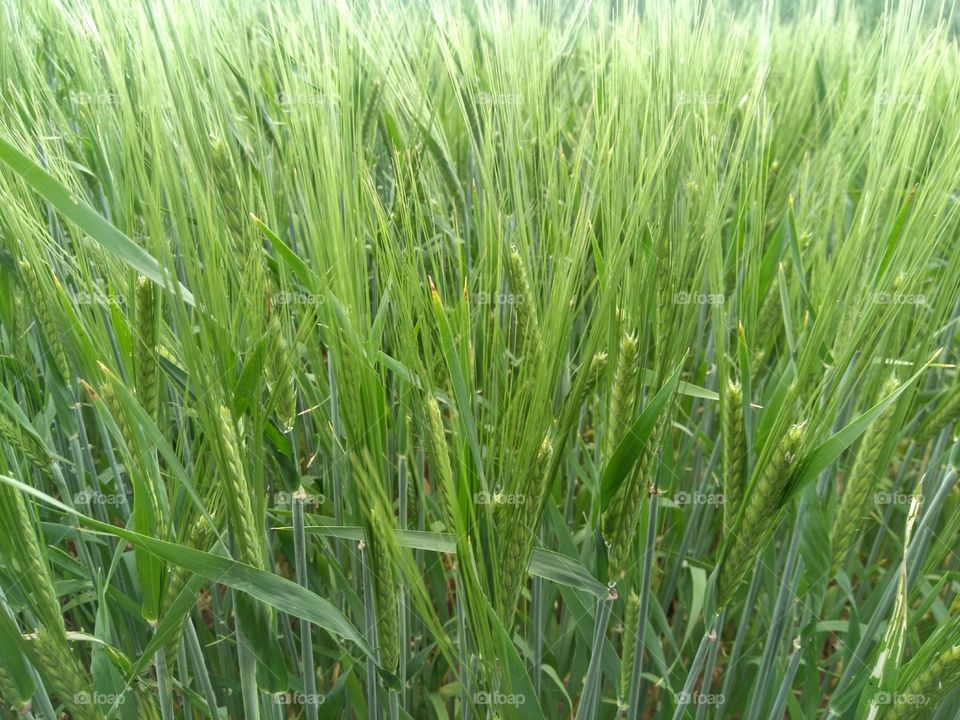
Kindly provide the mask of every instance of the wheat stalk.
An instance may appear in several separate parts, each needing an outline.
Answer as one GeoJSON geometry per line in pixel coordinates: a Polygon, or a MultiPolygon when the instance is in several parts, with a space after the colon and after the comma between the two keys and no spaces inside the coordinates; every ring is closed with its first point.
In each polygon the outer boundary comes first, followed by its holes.
{"type": "Polygon", "coordinates": [[[139,337],[135,345],[134,361],[137,393],[139,401],[151,418],[157,419],[157,389],[158,379],[156,349],[158,342],[158,309],[159,295],[153,282],[142,276],[138,278],[136,290],[136,314],[139,337]]]}
{"type": "Polygon", "coordinates": [[[549,434],[544,439],[538,452],[523,495],[516,504],[513,512],[501,512],[496,515],[498,533],[501,539],[501,565],[502,569],[500,589],[501,603],[501,614],[507,626],[512,621],[522,590],[536,531],[537,523],[546,488],[547,474],[553,453],[553,445],[549,434]]]}
{"type": "Polygon", "coordinates": [[[641,596],[631,591],[627,598],[624,610],[623,630],[621,636],[621,661],[618,691],[618,704],[625,710],[625,699],[629,697],[635,659],[637,634],[639,623],[640,605],[641,596]]]}
{"type": "Polygon", "coordinates": [[[288,432],[293,429],[297,411],[296,377],[289,346],[284,336],[282,325],[278,316],[273,313],[268,323],[268,332],[271,350],[270,355],[272,362],[277,364],[275,370],[272,365],[268,365],[269,372],[274,376],[272,384],[273,401],[285,431],[288,432]]]}
{"type": "Polygon", "coordinates": [[[399,664],[400,647],[398,620],[397,587],[393,559],[388,551],[387,528],[374,508],[369,512],[371,523],[371,531],[368,537],[369,557],[374,590],[374,602],[381,666],[393,672],[399,664]]]}
{"type": "Polygon", "coordinates": [[[215,187],[225,214],[235,249],[239,251],[243,251],[241,240],[244,231],[246,218],[237,188],[237,182],[232,163],[229,149],[225,141],[219,137],[211,137],[209,146],[210,158],[212,164],[215,187]]]}
{"type": "Polygon", "coordinates": [[[30,710],[31,707],[30,698],[22,696],[16,684],[8,673],[4,665],[0,663],[0,701],[4,701],[15,708],[20,716],[26,715],[30,710]]]}
{"type": "Polygon", "coordinates": [[[453,475],[446,440],[443,421],[438,404],[433,396],[427,398],[426,405],[428,425],[428,436],[437,477],[436,485],[439,489],[440,503],[445,523],[450,531],[455,527],[452,506],[453,500],[453,475]]]}
{"type": "Polygon", "coordinates": [[[46,472],[50,471],[50,465],[54,462],[54,458],[46,447],[36,436],[31,433],[24,432],[16,420],[9,415],[5,408],[0,405],[0,436],[8,443],[38,468],[46,472]]]}
{"type": "MultiPolygon", "coordinates": [[[[187,542],[189,547],[207,551],[214,532],[205,516],[199,515],[191,525],[187,542]]],[[[179,565],[174,565],[170,572],[165,592],[165,612],[169,610],[171,605],[176,599],[185,586],[190,574],[188,570],[179,565]]]]}
{"type": "Polygon", "coordinates": [[[634,471],[630,472],[612,497],[603,518],[603,533],[608,549],[608,573],[611,580],[616,583],[625,574],[633,546],[633,540],[643,500],[652,484],[651,480],[659,446],[660,428],[658,424],[651,433],[634,471]]]}
{"type": "Polygon", "coordinates": [[[255,519],[245,469],[232,415],[227,407],[220,405],[217,410],[221,443],[226,463],[224,473],[228,491],[225,496],[234,548],[238,553],[242,562],[257,568],[264,568],[264,545],[263,534],[255,519]]]}
{"type": "Polygon", "coordinates": [[[43,678],[44,682],[70,711],[71,717],[77,720],[100,720],[103,716],[97,704],[89,701],[92,695],[90,684],[78,666],[67,642],[62,625],[55,630],[41,626],[37,632],[31,635],[28,647],[31,660],[43,678]]]}
{"type": "Polygon", "coordinates": [[[620,341],[609,406],[605,447],[605,457],[609,458],[623,437],[624,432],[632,423],[636,391],[636,383],[639,367],[639,344],[636,336],[626,333],[620,341]]]}
{"type": "Polygon", "coordinates": [[[925,418],[917,437],[917,441],[922,444],[926,443],[944,428],[954,424],[960,416],[960,382],[956,382],[945,394],[933,411],[925,418]]]}
{"type": "Polygon", "coordinates": [[[761,542],[772,527],[779,512],[782,493],[790,479],[793,466],[801,447],[804,436],[804,422],[791,426],[780,440],[772,457],[762,470],[745,503],[741,519],[728,554],[723,564],[719,581],[719,595],[724,600],[729,599],[753,564],[760,549],[761,542]]]}
{"type": "MultiPolygon", "coordinates": [[[[832,570],[834,574],[838,571],[854,543],[857,533],[861,526],[866,509],[872,497],[871,491],[876,487],[877,476],[880,470],[879,463],[880,455],[888,439],[897,405],[891,404],[869,428],[862,439],[849,475],[846,481],[840,503],[835,516],[831,531],[832,561],[832,570]]],[[[891,377],[884,385],[881,392],[881,397],[885,397],[895,391],[899,384],[895,377],[891,377]]]]}
{"type": "Polygon", "coordinates": [[[534,351],[539,353],[543,347],[543,342],[538,314],[534,295],[525,264],[516,246],[511,246],[509,256],[508,270],[510,285],[515,295],[515,304],[520,325],[534,351]]]}
{"type": "Polygon", "coordinates": [[[929,717],[940,701],[952,692],[960,683],[960,646],[955,646],[944,651],[935,657],[931,663],[899,696],[898,701],[891,705],[887,720],[918,720],[929,717]]]}
{"type": "Polygon", "coordinates": [[[50,294],[46,293],[37,271],[28,260],[24,259],[18,262],[21,275],[25,282],[30,296],[34,299],[34,306],[36,314],[44,339],[52,354],[55,366],[65,380],[71,379],[71,373],[65,350],[61,338],[59,326],[55,320],[48,299],[50,294]]]}
{"type": "Polygon", "coordinates": [[[723,398],[722,422],[723,482],[723,527],[728,530],[733,527],[733,522],[741,505],[745,480],[747,451],[743,412],[743,395],[741,385],[734,381],[728,381],[723,398]]]}

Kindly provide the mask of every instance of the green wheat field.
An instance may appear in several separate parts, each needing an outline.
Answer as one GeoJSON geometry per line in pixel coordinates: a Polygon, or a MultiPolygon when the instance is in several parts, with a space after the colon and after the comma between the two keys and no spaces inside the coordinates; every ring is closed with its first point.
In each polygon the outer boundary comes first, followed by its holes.
{"type": "Polygon", "coordinates": [[[960,14],[948,2],[819,0],[0,0],[0,715],[45,720],[261,719],[952,720],[960,717],[960,376],[960,14]]]}

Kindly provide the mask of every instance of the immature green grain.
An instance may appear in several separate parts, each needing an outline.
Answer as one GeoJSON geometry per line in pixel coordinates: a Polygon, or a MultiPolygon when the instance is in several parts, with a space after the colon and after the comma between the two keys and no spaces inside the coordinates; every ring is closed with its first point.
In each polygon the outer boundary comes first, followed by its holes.
{"type": "Polygon", "coordinates": [[[29,711],[30,705],[30,699],[22,696],[16,684],[8,673],[4,665],[0,663],[0,700],[12,706],[17,710],[19,715],[24,715],[29,711]]]}
{"type": "Polygon", "coordinates": [[[435,485],[439,490],[440,502],[445,522],[449,531],[454,528],[452,508],[453,499],[450,495],[453,489],[453,475],[446,440],[443,422],[438,403],[434,397],[430,396],[426,401],[429,441],[433,457],[433,467],[437,474],[435,485]]]}
{"type": "Polygon", "coordinates": [[[540,510],[546,491],[547,472],[554,452],[549,433],[544,439],[538,452],[531,472],[529,481],[522,496],[516,497],[505,512],[497,513],[498,533],[500,539],[502,617],[507,625],[511,622],[521,595],[527,567],[532,549],[540,510]]]}
{"type": "Polygon", "coordinates": [[[610,398],[605,440],[605,457],[609,459],[633,421],[633,414],[636,392],[636,384],[639,367],[639,344],[636,335],[626,333],[620,341],[610,398]]]}
{"type": "Polygon", "coordinates": [[[667,238],[663,238],[658,244],[656,252],[656,263],[658,268],[657,279],[657,293],[656,324],[655,328],[658,342],[668,343],[671,336],[671,323],[675,309],[675,304],[670,294],[671,290],[671,243],[667,238]]]}
{"type": "Polygon", "coordinates": [[[99,395],[103,400],[120,433],[121,437],[132,453],[136,449],[135,438],[121,402],[112,383],[115,376],[101,366],[107,376],[107,381],[101,385],[99,395]]]}
{"type": "Polygon", "coordinates": [[[516,309],[520,325],[534,351],[539,352],[543,347],[542,337],[535,299],[525,264],[516,246],[510,248],[508,270],[509,282],[514,294],[514,305],[516,309]]]}
{"type": "Polygon", "coordinates": [[[544,438],[538,451],[526,491],[525,498],[526,502],[520,504],[524,511],[525,522],[523,526],[528,527],[535,522],[539,515],[539,510],[547,491],[548,470],[553,456],[554,449],[552,439],[552,433],[548,432],[544,438]]]}
{"type": "Polygon", "coordinates": [[[618,699],[621,707],[625,707],[625,699],[629,697],[636,651],[636,639],[639,622],[640,606],[640,596],[634,592],[630,592],[624,608],[623,630],[621,638],[621,661],[618,699]]]}
{"type": "Polygon", "coordinates": [[[723,479],[723,524],[726,532],[732,528],[734,518],[741,505],[745,481],[746,459],[746,439],[744,425],[742,388],[738,382],[728,380],[723,399],[722,445],[724,470],[723,479]]]}
{"type": "MultiPolygon", "coordinates": [[[[854,543],[873,493],[880,470],[879,461],[880,455],[888,439],[897,405],[891,404],[868,429],[862,439],[849,475],[844,485],[843,493],[831,528],[832,570],[834,574],[838,571],[854,543]]],[[[884,385],[881,391],[881,397],[885,397],[895,391],[899,384],[895,377],[891,377],[884,385]]]]}
{"type": "Polygon", "coordinates": [[[240,239],[244,233],[246,215],[243,211],[229,149],[223,139],[219,137],[213,137],[210,141],[210,158],[212,163],[215,186],[227,219],[228,226],[236,249],[241,250],[242,246],[240,239]]]}
{"type": "Polygon", "coordinates": [[[597,384],[605,369],[608,358],[608,354],[602,350],[593,355],[588,366],[584,389],[584,395],[588,395],[597,384]]]}
{"type": "Polygon", "coordinates": [[[239,443],[232,416],[228,408],[219,405],[218,412],[219,428],[226,465],[224,469],[227,491],[225,496],[234,544],[242,562],[257,568],[264,568],[264,556],[263,535],[255,519],[239,443]]]}
{"type": "Polygon", "coordinates": [[[917,437],[917,441],[922,445],[933,439],[944,427],[952,427],[960,416],[960,381],[958,381],[946,393],[943,398],[931,413],[924,420],[917,437]]]}
{"type": "MultiPolygon", "coordinates": [[[[164,612],[168,611],[185,586],[190,575],[188,570],[179,565],[174,565],[170,572],[165,593],[164,612]]],[[[199,515],[192,524],[188,537],[187,546],[193,548],[206,551],[209,547],[213,532],[211,527],[205,516],[199,515]]]]}
{"type": "Polygon", "coordinates": [[[610,579],[615,582],[625,574],[633,544],[633,539],[643,499],[648,493],[655,461],[658,453],[660,430],[659,425],[654,428],[640,457],[635,470],[629,474],[611,498],[603,517],[603,535],[608,547],[608,571],[610,579]]]}
{"type": "Polygon", "coordinates": [[[18,577],[22,578],[23,587],[33,595],[33,612],[41,622],[53,625],[62,622],[61,606],[54,590],[54,584],[41,542],[36,533],[36,526],[30,514],[26,501],[21,493],[4,483],[0,488],[0,515],[3,519],[3,526],[7,528],[8,538],[14,549],[10,559],[16,568],[18,577]]]}
{"type": "Polygon", "coordinates": [[[134,359],[136,388],[139,401],[151,418],[157,419],[157,387],[158,379],[156,350],[158,337],[158,304],[160,296],[154,283],[150,280],[142,276],[138,278],[136,290],[136,313],[138,340],[134,345],[134,359]]]}
{"type": "Polygon", "coordinates": [[[417,471],[410,469],[407,481],[407,511],[410,516],[407,521],[411,520],[418,506],[418,499],[420,491],[420,484],[421,480],[417,471]]]}
{"type": "Polygon", "coordinates": [[[136,688],[135,693],[137,705],[137,720],[161,720],[162,715],[157,706],[157,701],[154,695],[151,693],[149,688],[136,688]]]}
{"type": "Polygon", "coordinates": [[[368,538],[369,558],[374,589],[374,600],[378,643],[381,663],[386,670],[395,671],[399,662],[400,646],[398,620],[397,586],[393,562],[387,550],[387,528],[375,509],[370,509],[371,533],[368,538]]]}
{"type": "Polygon", "coordinates": [[[54,589],[54,582],[32,519],[24,499],[18,491],[11,491],[12,498],[6,498],[12,502],[18,519],[17,530],[23,554],[17,558],[17,562],[23,562],[26,570],[32,574],[25,584],[32,592],[38,617],[52,624],[62,621],[61,608],[59,600],[54,589]]]}
{"type": "Polygon", "coordinates": [[[765,296],[758,312],[757,329],[755,336],[760,339],[767,339],[768,335],[777,332],[782,321],[782,302],[780,294],[778,278],[774,278],[765,296]]]}
{"type": "MultiPolygon", "coordinates": [[[[415,514],[421,489],[422,478],[420,476],[420,468],[414,464],[408,463],[408,459],[401,455],[400,460],[402,462],[407,463],[407,477],[406,488],[407,494],[406,501],[407,505],[408,523],[415,514]]],[[[412,435],[410,428],[412,423],[411,415],[407,415],[405,419],[406,428],[406,437],[410,438],[412,435]]]]}
{"type": "Polygon", "coordinates": [[[47,295],[37,271],[27,259],[19,261],[21,276],[25,282],[35,310],[37,319],[45,341],[52,354],[54,363],[63,379],[69,380],[72,376],[64,347],[62,343],[59,328],[53,318],[47,295]]]}
{"type": "Polygon", "coordinates": [[[608,356],[606,352],[597,352],[592,357],[589,364],[586,368],[586,376],[576,404],[582,408],[589,400],[602,375],[607,363],[608,356]]]}
{"type": "Polygon", "coordinates": [[[773,455],[763,469],[745,502],[742,519],[720,574],[719,591],[721,602],[728,600],[751,568],[760,549],[760,544],[775,522],[779,510],[782,493],[789,481],[797,455],[800,451],[804,435],[804,423],[792,425],[780,441],[773,455]]]}
{"type": "MultiPolygon", "coordinates": [[[[615,581],[623,576],[632,546],[632,540],[657,448],[659,428],[654,428],[641,454],[636,469],[628,475],[609,501],[603,517],[603,534],[608,547],[608,565],[610,578],[615,581]]],[[[609,459],[633,422],[634,409],[639,369],[639,342],[635,335],[626,333],[620,341],[610,400],[605,445],[605,457],[609,459]]]]}
{"type": "Polygon", "coordinates": [[[502,619],[512,621],[522,588],[524,568],[524,537],[526,533],[520,525],[521,520],[518,513],[504,512],[498,514],[501,521],[498,523],[500,542],[500,584],[501,602],[500,615],[502,619]]]}
{"type": "MultiPolygon", "coordinates": [[[[122,438],[132,456],[136,458],[137,448],[137,440],[124,407],[117,394],[114,384],[120,382],[119,378],[107,368],[101,364],[101,369],[106,376],[106,380],[101,387],[100,394],[119,430],[122,438]]],[[[154,517],[155,527],[154,531],[157,537],[164,539],[168,536],[168,528],[167,521],[164,515],[157,488],[149,476],[144,476],[142,486],[146,490],[152,513],[154,517]]]]}
{"type": "Polygon", "coordinates": [[[928,667],[902,692],[897,694],[898,702],[892,704],[885,720],[920,720],[931,717],[938,704],[960,684],[960,646],[955,646],[938,655],[928,667]]]}
{"type": "Polygon", "coordinates": [[[271,390],[273,395],[274,406],[283,426],[284,432],[289,432],[293,427],[297,411],[296,377],[289,347],[283,332],[283,328],[278,315],[273,313],[268,324],[268,331],[270,339],[270,362],[277,366],[271,372],[274,377],[271,390]]]}
{"type": "Polygon", "coordinates": [[[76,661],[67,642],[62,625],[55,630],[42,626],[32,637],[27,649],[33,666],[38,670],[45,686],[69,709],[71,718],[78,720],[100,720],[103,716],[97,704],[92,701],[92,691],[90,683],[76,661]]]}
{"type": "Polygon", "coordinates": [[[0,407],[0,437],[32,463],[41,470],[48,471],[53,460],[52,456],[45,446],[36,436],[23,430],[15,418],[11,417],[4,408],[0,407]]]}
{"type": "Polygon", "coordinates": [[[753,335],[758,345],[757,349],[754,353],[753,360],[755,364],[761,364],[766,357],[773,342],[776,338],[782,325],[782,305],[780,296],[778,280],[775,278],[765,296],[757,315],[756,330],[753,335]]]}

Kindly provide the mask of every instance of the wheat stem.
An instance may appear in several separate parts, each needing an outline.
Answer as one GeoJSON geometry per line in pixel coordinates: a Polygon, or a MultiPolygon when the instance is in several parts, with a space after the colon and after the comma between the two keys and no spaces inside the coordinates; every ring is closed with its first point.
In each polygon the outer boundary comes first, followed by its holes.
{"type": "Polygon", "coordinates": [[[729,381],[723,397],[722,423],[723,449],[723,524],[725,529],[729,530],[742,503],[743,489],[747,454],[743,410],[743,393],[739,382],[729,381]]]}
{"type": "MultiPolygon", "coordinates": [[[[891,404],[869,428],[861,441],[835,516],[831,532],[832,558],[832,571],[835,575],[841,566],[853,544],[872,496],[871,490],[875,488],[878,474],[881,469],[879,465],[880,455],[888,439],[897,405],[891,404]]],[[[895,378],[891,378],[884,386],[880,396],[885,397],[896,390],[899,384],[895,378]]]]}
{"type": "Polygon", "coordinates": [[[782,493],[789,481],[794,463],[800,450],[804,435],[804,423],[792,425],[780,441],[772,457],[762,470],[742,509],[742,518],[722,568],[719,583],[721,605],[730,598],[752,566],[764,540],[774,524],[779,511],[782,493]]]}
{"type": "Polygon", "coordinates": [[[139,337],[134,346],[135,350],[134,361],[137,393],[139,401],[147,413],[156,421],[157,415],[157,387],[158,379],[156,350],[158,339],[158,310],[159,294],[154,283],[145,277],[140,277],[137,282],[136,295],[136,314],[139,337]]]}

